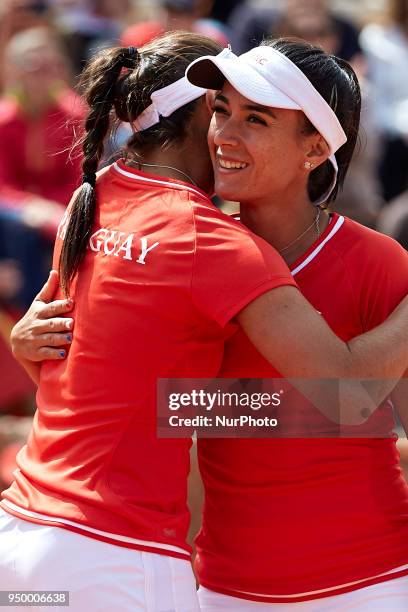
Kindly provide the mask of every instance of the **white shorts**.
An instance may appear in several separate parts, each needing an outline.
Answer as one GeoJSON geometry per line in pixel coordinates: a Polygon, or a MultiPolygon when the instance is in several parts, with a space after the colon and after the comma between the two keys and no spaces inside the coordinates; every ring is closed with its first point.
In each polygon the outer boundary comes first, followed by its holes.
{"type": "Polygon", "coordinates": [[[58,527],[35,524],[15,517],[0,509],[0,590],[29,591],[70,591],[70,606],[40,607],[19,606],[19,610],[39,610],[46,612],[53,610],[72,612],[170,612],[199,612],[194,574],[188,561],[168,556],[125,548],[84,536],[58,527]]]}
{"type": "Polygon", "coordinates": [[[298,610],[304,612],[408,612],[408,576],[370,586],[347,593],[330,597],[295,603],[264,603],[246,600],[217,593],[201,586],[198,591],[201,612],[267,612],[294,612],[298,610]]]}

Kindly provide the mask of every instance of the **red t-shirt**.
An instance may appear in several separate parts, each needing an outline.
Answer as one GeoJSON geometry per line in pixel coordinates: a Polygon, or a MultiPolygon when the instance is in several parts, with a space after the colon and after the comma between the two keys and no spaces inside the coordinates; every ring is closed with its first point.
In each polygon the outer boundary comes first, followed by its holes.
{"type": "MultiPolygon", "coordinates": [[[[185,541],[189,520],[186,497],[190,439],[158,439],[156,435],[156,378],[215,377],[221,364],[225,340],[237,327],[231,320],[244,306],[266,291],[277,286],[295,284],[287,267],[276,251],[237,222],[215,208],[205,193],[182,182],[137,172],[119,162],[102,171],[97,181],[98,207],[88,250],[73,291],[75,327],[72,345],[66,360],[45,362],[42,368],[33,427],[27,444],[19,455],[15,483],[4,493],[3,508],[33,521],[46,521],[124,546],[159,551],[165,554],[188,557],[190,550],[185,541]]],[[[66,220],[59,227],[54,266],[58,261],[66,220]]]]}
{"type": "MultiPolygon", "coordinates": [[[[210,589],[244,598],[273,602],[295,602],[333,595],[408,573],[408,489],[402,475],[395,443],[396,435],[387,438],[297,439],[198,439],[200,466],[206,490],[203,526],[197,540],[196,570],[200,583],[210,589]]],[[[394,240],[334,214],[327,230],[303,257],[292,266],[292,273],[304,295],[325,318],[333,330],[344,340],[348,340],[380,324],[408,292],[408,254],[394,240]]],[[[227,342],[221,377],[242,377],[274,378],[280,376],[255,349],[243,332],[239,332],[227,342]]],[[[383,426],[391,431],[394,426],[393,416],[390,409],[378,409],[372,419],[382,418],[383,426]]]]}

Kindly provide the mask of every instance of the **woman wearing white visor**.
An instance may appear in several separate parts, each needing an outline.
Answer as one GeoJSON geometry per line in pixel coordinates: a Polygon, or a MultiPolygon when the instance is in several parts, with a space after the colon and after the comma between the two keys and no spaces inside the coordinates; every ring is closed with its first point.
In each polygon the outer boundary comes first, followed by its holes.
{"type": "MultiPolygon", "coordinates": [[[[275,250],[238,223],[215,209],[200,188],[210,190],[212,181],[205,139],[209,121],[201,89],[193,88],[183,77],[187,54],[204,55],[188,46],[194,41],[175,34],[141,50],[129,73],[121,74],[112,96],[117,115],[135,125],[127,162],[121,161],[100,173],[93,193],[87,184],[82,195],[92,195],[94,221],[82,197],[76,200],[69,222],[60,227],[55,264],[63,241],[62,280],[67,287],[79,261],[71,256],[86,254],[71,287],[76,306],[74,338],[66,360],[49,361],[42,367],[38,399],[39,408],[29,442],[19,457],[15,483],[4,493],[0,555],[0,571],[19,588],[43,568],[51,556],[30,557],[30,572],[21,573],[22,561],[12,546],[17,536],[25,543],[24,529],[40,540],[41,532],[36,522],[44,522],[57,543],[61,530],[78,556],[79,577],[68,571],[64,584],[72,583],[74,610],[80,594],[76,580],[80,581],[94,611],[106,597],[112,609],[194,611],[185,562],[190,552],[184,541],[188,519],[185,501],[189,440],[157,440],[155,429],[155,382],[157,377],[211,377],[219,370],[225,341],[239,322],[258,348],[286,375],[338,377],[349,374],[399,377],[407,365],[407,322],[404,308],[378,329],[352,341],[348,347],[339,340],[293,286],[292,276],[275,250]],[[98,570],[92,571],[92,539],[98,548],[98,570]],[[377,353],[392,352],[393,360],[380,362],[377,353]],[[99,539],[114,545],[110,551],[102,548],[99,539]],[[132,562],[141,564],[138,572],[132,575],[132,562]],[[79,555],[81,549],[90,551],[89,557],[79,555]],[[82,249],[78,248],[78,236],[83,236],[82,249]],[[169,561],[180,556],[178,567],[169,561]]],[[[104,90],[106,99],[104,119],[110,111],[109,94],[112,86],[108,78],[116,63],[111,62],[91,74],[92,113],[85,149],[85,181],[92,182],[105,132],[97,121],[104,90]]],[[[42,314],[30,327],[36,332],[45,330],[42,314]]],[[[64,568],[63,559],[54,561],[55,573],[64,568]]],[[[42,584],[55,584],[55,574],[45,577],[42,584]]],[[[319,159],[323,160],[328,148],[321,142],[319,159]]],[[[108,52],[107,58],[122,57],[123,52],[108,52]]],[[[248,126],[259,128],[251,113],[248,126]]],[[[40,334],[39,340],[49,344],[50,336],[40,334]]],[[[301,167],[310,158],[304,149],[301,167]]],[[[320,139],[310,132],[311,143],[320,139]]],[[[132,64],[126,51],[126,65],[132,64]]],[[[313,227],[322,226],[312,218],[313,227]]]]}
{"type": "MultiPolygon", "coordinates": [[[[328,611],[335,610],[403,612],[408,606],[408,490],[399,465],[392,409],[387,405],[370,421],[378,438],[358,426],[346,439],[305,439],[301,430],[297,439],[250,440],[246,439],[198,440],[199,461],[205,488],[204,523],[197,539],[196,573],[200,584],[200,604],[203,612],[282,610],[328,611]]],[[[241,203],[241,221],[281,252],[302,292],[343,340],[348,340],[382,322],[408,290],[408,254],[395,241],[321,208],[320,203],[333,201],[345,177],[356,142],[360,112],[360,92],[357,78],[348,64],[302,42],[273,40],[237,58],[230,50],[214,58],[198,58],[186,73],[191,83],[216,91],[209,134],[209,145],[215,173],[215,190],[220,196],[241,203]]],[[[220,377],[280,377],[278,363],[272,369],[241,330],[227,344],[220,377]]]]}

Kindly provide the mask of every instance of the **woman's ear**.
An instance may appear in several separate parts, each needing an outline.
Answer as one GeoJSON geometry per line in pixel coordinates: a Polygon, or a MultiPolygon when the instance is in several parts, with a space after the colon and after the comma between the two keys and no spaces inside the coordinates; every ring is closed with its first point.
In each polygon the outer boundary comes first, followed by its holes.
{"type": "Polygon", "coordinates": [[[304,145],[305,156],[304,160],[305,162],[304,167],[307,169],[312,169],[318,167],[328,159],[330,155],[330,151],[329,146],[323,137],[317,132],[314,134],[310,134],[305,138],[304,145]]]}

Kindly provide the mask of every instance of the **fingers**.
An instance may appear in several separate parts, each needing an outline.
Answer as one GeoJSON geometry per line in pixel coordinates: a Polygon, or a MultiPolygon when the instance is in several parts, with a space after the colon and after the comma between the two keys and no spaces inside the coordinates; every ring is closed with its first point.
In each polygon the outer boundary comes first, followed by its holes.
{"type": "MultiPolygon", "coordinates": [[[[69,299],[70,300],[56,300],[50,303],[45,305],[41,307],[41,312],[38,312],[38,317],[42,319],[48,319],[57,317],[70,311],[73,307],[73,301],[69,299]]],[[[71,319],[66,319],[66,321],[74,321],[71,319]]]]}
{"type": "Polygon", "coordinates": [[[72,340],[72,334],[62,333],[46,333],[37,335],[33,340],[34,344],[42,348],[46,348],[55,347],[65,346],[71,344],[72,340]]]}
{"type": "Polygon", "coordinates": [[[59,282],[59,278],[57,270],[51,270],[48,278],[46,282],[36,297],[35,300],[41,301],[47,303],[51,301],[58,287],[59,282]]]}
{"type": "Polygon", "coordinates": [[[65,332],[67,335],[73,328],[74,324],[74,320],[71,318],[61,318],[55,317],[48,319],[41,319],[35,324],[35,328],[32,328],[33,333],[35,329],[35,334],[42,334],[60,332],[65,332]]]}
{"type": "Polygon", "coordinates": [[[60,360],[65,359],[69,346],[72,341],[72,334],[62,333],[51,333],[47,334],[41,334],[34,337],[30,342],[25,344],[23,351],[17,347],[17,360],[19,357],[29,361],[37,362],[45,360],[60,360]]]}
{"type": "Polygon", "coordinates": [[[33,361],[56,360],[61,360],[65,359],[67,353],[65,349],[46,347],[42,347],[37,350],[35,356],[32,360],[33,361]]]}

